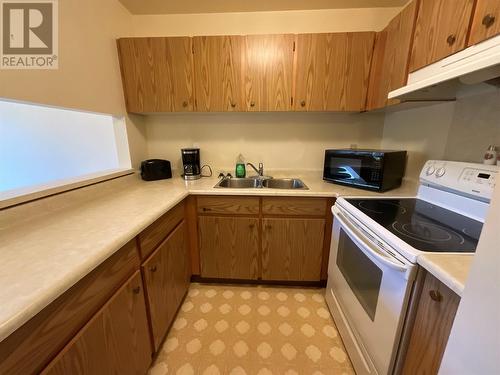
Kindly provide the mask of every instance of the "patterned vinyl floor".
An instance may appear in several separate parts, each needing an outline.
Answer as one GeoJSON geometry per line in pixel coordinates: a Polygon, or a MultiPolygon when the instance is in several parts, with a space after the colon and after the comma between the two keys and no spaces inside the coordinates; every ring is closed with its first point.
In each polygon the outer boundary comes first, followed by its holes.
{"type": "Polygon", "coordinates": [[[354,374],[350,361],[329,312],[323,297],[324,289],[306,289],[275,287],[192,284],[185,301],[154,364],[150,370],[149,375],[175,374],[180,375],[216,375],[220,374],[237,375],[269,375],[273,374],[294,375],[334,375],[354,374]]]}

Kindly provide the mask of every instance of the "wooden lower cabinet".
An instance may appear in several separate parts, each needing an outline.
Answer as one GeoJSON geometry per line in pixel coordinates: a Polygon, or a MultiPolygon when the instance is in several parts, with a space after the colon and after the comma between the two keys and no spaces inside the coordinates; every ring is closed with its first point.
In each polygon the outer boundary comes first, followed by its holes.
{"type": "Polygon", "coordinates": [[[176,313],[189,286],[191,273],[191,268],[189,260],[188,249],[187,228],[184,220],[159,246],[153,253],[144,263],[142,267],[150,315],[154,346],[155,351],[158,349],[173,320],[176,313]]]}
{"type": "Polygon", "coordinates": [[[460,297],[428,272],[425,279],[417,309],[415,320],[412,330],[402,373],[407,375],[414,374],[437,374],[439,369],[444,352],[460,300],[460,297]]]}
{"type": "Polygon", "coordinates": [[[324,219],[267,218],[263,222],[262,255],[262,280],[269,280],[294,281],[319,281],[321,277],[321,269],[325,223],[324,219]]]}
{"type": "Polygon", "coordinates": [[[48,366],[41,374],[48,375],[85,374],[91,375],[108,374],[145,374],[151,362],[151,346],[149,336],[145,303],[140,273],[136,272],[129,280],[71,341],[48,366]]]}
{"type": "Polygon", "coordinates": [[[241,279],[257,279],[258,275],[259,228],[259,218],[204,216],[200,216],[198,222],[200,256],[201,266],[201,276],[208,278],[241,279]]]}

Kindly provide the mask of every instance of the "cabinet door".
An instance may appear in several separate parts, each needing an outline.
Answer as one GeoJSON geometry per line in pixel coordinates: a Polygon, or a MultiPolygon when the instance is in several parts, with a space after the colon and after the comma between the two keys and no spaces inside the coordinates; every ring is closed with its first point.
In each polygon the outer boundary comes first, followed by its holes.
{"type": "Polygon", "coordinates": [[[477,0],[476,4],[475,13],[474,11],[472,26],[468,46],[473,45],[496,35],[500,33],[500,0],[477,0]]]}
{"type": "Polygon", "coordinates": [[[240,111],[245,110],[243,98],[242,57],[243,36],[202,36],[193,38],[194,48],[194,60],[196,92],[196,111],[203,111],[220,112],[225,111],[240,111]]]}
{"type": "Polygon", "coordinates": [[[371,32],[355,33],[303,34],[297,36],[295,86],[294,105],[296,111],[364,111],[366,99],[375,33],[371,32]]]}
{"type": "Polygon", "coordinates": [[[410,63],[410,71],[412,72],[440,60],[465,48],[467,35],[472,14],[473,5],[475,0],[420,0],[412,52],[410,63]]]}
{"type": "Polygon", "coordinates": [[[262,280],[319,281],[321,276],[321,266],[325,223],[325,219],[315,219],[265,218],[263,222],[262,257],[262,280]]]}
{"type": "Polygon", "coordinates": [[[294,35],[251,35],[245,37],[244,58],[244,67],[243,65],[244,76],[245,104],[248,111],[291,111],[293,65],[294,51],[294,35]]]}
{"type": "Polygon", "coordinates": [[[407,84],[411,43],[415,26],[417,5],[416,7],[416,1],[413,1],[404,8],[402,12],[397,15],[382,32],[378,33],[376,39],[373,60],[371,68],[370,79],[367,102],[367,110],[371,110],[384,107],[389,104],[396,104],[398,100],[388,100],[388,93],[407,84]]]}
{"type": "Polygon", "coordinates": [[[201,276],[209,278],[244,279],[257,279],[258,275],[259,224],[258,218],[200,216],[198,225],[201,267],[201,276]]]}
{"type": "Polygon", "coordinates": [[[155,350],[158,349],[172,321],[186,291],[189,284],[189,275],[186,231],[186,227],[183,221],[162,243],[146,262],[142,266],[143,273],[149,305],[150,316],[155,350]]]}
{"type": "Polygon", "coordinates": [[[43,372],[47,375],[84,374],[93,375],[114,373],[119,374],[145,374],[151,362],[151,349],[145,303],[140,274],[136,272],[134,276],[119,290],[105,306],[80,332],[62,351],[43,372]]]}
{"type": "Polygon", "coordinates": [[[427,273],[419,302],[403,369],[403,374],[437,374],[439,369],[458,306],[461,298],[432,275],[427,273]]]}
{"type": "Polygon", "coordinates": [[[194,99],[193,92],[193,70],[191,37],[170,37],[168,38],[126,38],[118,40],[122,77],[126,103],[128,111],[138,113],[192,111],[194,99]]]}

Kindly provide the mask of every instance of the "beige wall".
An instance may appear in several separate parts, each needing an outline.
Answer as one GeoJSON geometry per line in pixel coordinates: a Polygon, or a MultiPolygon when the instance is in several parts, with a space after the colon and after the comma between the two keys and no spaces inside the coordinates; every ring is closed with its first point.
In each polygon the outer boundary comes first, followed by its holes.
{"type": "Polygon", "coordinates": [[[379,147],[383,128],[383,114],[279,113],[259,113],[231,114],[222,114],[174,115],[148,116],[147,120],[148,157],[166,158],[173,163],[174,168],[180,168],[180,148],[193,146],[200,147],[202,154],[202,162],[209,164],[215,168],[214,172],[219,170],[232,171],[239,152],[243,154],[246,160],[255,163],[262,161],[267,169],[298,169],[321,170],[323,166],[324,149],[329,148],[349,147],[355,143],[359,147],[379,147]]]}
{"type": "Polygon", "coordinates": [[[378,31],[384,28],[393,17],[399,12],[401,8],[361,8],[357,9],[344,9],[297,11],[225,13],[158,15],[141,15],[133,16],[133,33],[129,36],[181,36],[234,34],[305,33],[358,31],[378,31]]]}
{"type": "Polygon", "coordinates": [[[407,175],[416,178],[426,160],[431,159],[439,159],[472,162],[482,162],[482,158],[487,147],[491,144],[500,146],[500,89],[489,88],[473,91],[454,102],[446,103],[387,114],[385,120],[382,144],[382,148],[392,148],[405,149],[409,151],[409,157],[407,175]]]}
{"type": "MultiPolygon", "coordinates": [[[[122,116],[126,115],[115,38],[128,33],[132,26],[132,17],[124,7],[116,0],[64,0],[59,2],[59,70],[0,70],[0,98],[7,98],[25,101],[113,114],[122,116]]],[[[132,159],[134,165],[145,156],[145,135],[142,120],[136,116],[132,116],[126,120],[132,159]]]]}

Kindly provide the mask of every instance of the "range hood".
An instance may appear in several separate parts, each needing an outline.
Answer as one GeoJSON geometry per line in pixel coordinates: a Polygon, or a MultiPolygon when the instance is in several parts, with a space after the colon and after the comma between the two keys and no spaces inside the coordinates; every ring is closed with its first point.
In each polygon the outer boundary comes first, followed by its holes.
{"type": "Polygon", "coordinates": [[[458,94],[482,83],[500,86],[500,35],[499,35],[457,53],[426,67],[414,72],[409,75],[407,85],[389,93],[389,99],[396,98],[406,102],[410,101],[455,100],[458,94]]]}

